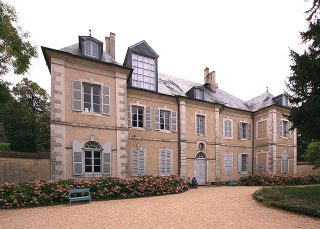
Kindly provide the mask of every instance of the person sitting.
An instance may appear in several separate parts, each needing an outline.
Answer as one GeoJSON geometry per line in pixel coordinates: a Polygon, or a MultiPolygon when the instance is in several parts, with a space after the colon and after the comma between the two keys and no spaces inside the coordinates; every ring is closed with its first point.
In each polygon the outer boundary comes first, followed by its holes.
{"type": "Polygon", "coordinates": [[[198,183],[196,177],[193,177],[191,182],[191,186],[194,188],[197,188],[198,187],[198,183]]]}

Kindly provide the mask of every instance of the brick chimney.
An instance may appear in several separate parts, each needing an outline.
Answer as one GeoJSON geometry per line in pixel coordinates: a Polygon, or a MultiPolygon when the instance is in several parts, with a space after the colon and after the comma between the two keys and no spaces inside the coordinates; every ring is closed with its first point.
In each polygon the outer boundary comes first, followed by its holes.
{"type": "Polygon", "coordinates": [[[215,71],[213,71],[209,73],[209,69],[207,66],[204,70],[204,86],[208,87],[211,91],[216,92],[216,87],[217,89],[216,82],[215,71]]]}
{"type": "Polygon", "coordinates": [[[110,36],[108,38],[106,35],[105,39],[106,47],[106,51],[114,60],[115,58],[115,33],[110,32],[110,36]]]}

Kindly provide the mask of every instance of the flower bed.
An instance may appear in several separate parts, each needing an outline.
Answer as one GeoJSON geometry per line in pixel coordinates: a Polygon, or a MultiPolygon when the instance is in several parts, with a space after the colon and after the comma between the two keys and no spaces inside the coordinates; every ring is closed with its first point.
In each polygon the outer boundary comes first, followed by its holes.
{"type": "Polygon", "coordinates": [[[173,194],[180,193],[188,190],[188,186],[184,180],[176,176],[166,176],[162,177],[158,176],[146,176],[142,177],[129,179],[114,177],[91,178],[85,179],[75,179],[55,181],[51,180],[44,180],[28,183],[24,182],[15,184],[16,183],[7,183],[0,185],[0,209],[22,207],[27,207],[45,205],[69,201],[69,190],[73,188],[90,188],[91,194],[93,200],[106,199],[127,198],[173,194]]]}
{"type": "Polygon", "coordinates": [[[320,184],[320,175],[313,175],[296,177],[288,176],[271,175],[263,174],[257,174],[253,175],[247,176],[240,178],[240,185],[253,186],[260,186],[281,185],[299,185],[316,184],[320,184]]]}

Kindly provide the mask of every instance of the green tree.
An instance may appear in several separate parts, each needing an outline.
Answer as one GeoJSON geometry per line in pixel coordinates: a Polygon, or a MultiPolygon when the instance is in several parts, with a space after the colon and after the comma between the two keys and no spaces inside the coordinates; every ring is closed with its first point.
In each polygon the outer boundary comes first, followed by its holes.
{"type": "Polygon", "coordinates": [[[314,169],[319,168],[320,166],[320,141],[314,141],[309,144],[307,149],[305,155],[306,160],[310,162],[314,165],[314,169]]]}
{"type": "Polygon", "coordinates": [[[320,139],[320,63],[320,21],[318,17],[319,14],[320,0],[314,0],[312,8],[306,12],[308,16],[307,18],[309,25],[308,30],[300,33],[304,43],[308,45],[307,49],[301,54],[291,50],[290,55],[292,61],[291,70],[291,74],[288,79],[287,85],[290,95],[290,101],[293,107],[289,119],[293,122],[293,127],[297,129],[304,139],[313,140],[320,139]]]}
{"type": "Polygon", "coordinates": [[[28,41],[29,35],[28,33],[23,31],[17,24],[18,21],[16,12],[14,7],[5,3],[0,0],[0,76],[6,74],[12,68],[15,74],[22,74],[26,73],[29,68],[30,64],[30,59],[33,57],[37,57],[37,51],[35,46],[34,46],[28,41]]]}
{"type": "Polygon", "coordinates": [[[37,120],[36,127],[37,125],[36,137],[35,141],[36,147],[36,151],[39,152],[49,152],[50,150],[50,112],[46,112],[42,114],[37,120]]]}
{"type": "Polygon", "coordinates": [[[42,88],[36,83],[26,78],[23,78],[21,82],[21,83],[16,84],[12,91],[13,93],[17,98],[17,100],[27,107],[31,112],[32,116],[35,118],[39,117],[44,113],[48,111],[49,111],[49,96],[46,91],[42,88]]]}

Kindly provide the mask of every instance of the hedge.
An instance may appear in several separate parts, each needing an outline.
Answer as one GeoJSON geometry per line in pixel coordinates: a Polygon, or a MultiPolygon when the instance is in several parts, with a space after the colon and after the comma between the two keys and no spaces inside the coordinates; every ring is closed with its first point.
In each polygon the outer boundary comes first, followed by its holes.
{"type": "Polygon", "coordinates": [[[310,202],[302,200],[292,200],[283,194],[278,190],[281,187],[264,187],[254,193],[253,196],[256,200],[262,203],[267,206],[279,208],[285,210],[303,214],[305,215],[312,216],[320,218],[320,206],[316,204],[310,204],[310,202]]]}
{"type": "Polygon", "coordinates": [[[92,199],[95,200],[139,197],[172,194],[184,192],[188,190],[188,187],[186,183],[183,179],[176,176],[145,176],[141,177],[128,179],[124,178],[112,177],[90,178],[86,179],[74,179],[54,181],[52,180],[42,180],[34,182],[10,183],[5,183],[0,186],[0,209],[9,208],[27,207],[47,205],[69,201],[69,190],[73,188],[90,188],[92,199]]]}
{"type": "Polygon", "coordinates": [[[284,176],[275,175],[261,174],[254,174],[256,175],[251,175],[243,177],[240,178],[240,185],[251,186],[262,186],[283,185],[299,185],[316,184],[320,184],[320,175],[298,176],[300,177],[284,176]]]}

